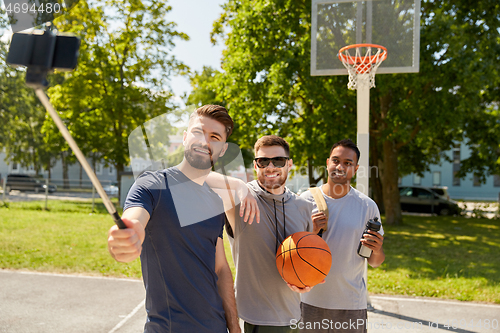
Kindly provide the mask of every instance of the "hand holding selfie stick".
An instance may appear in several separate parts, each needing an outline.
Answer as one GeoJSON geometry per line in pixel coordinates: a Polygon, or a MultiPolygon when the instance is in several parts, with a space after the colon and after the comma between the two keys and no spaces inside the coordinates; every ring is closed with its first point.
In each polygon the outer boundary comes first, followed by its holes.
{"type": "Polygon", "coordinates": [[[105,206],[110,215],[113,217],[114,221],[120,229],[125,229],[126,227],[86,159],[50,102],[43,90],[48,84],[46,77],[47,73],[55,69],[68,71],[72,70],[76,67],[80,40],[75,36],[56,35],[51,32],[50,25],[48,25],[46,31],[42,32],[38,31],[34,31],[30,34],[20,33],[15,33],[12,39],[8,56],[7,57],[7,63],[16,66],[23,66],[27,67],[26,80],[27,85],[35,89],[36,94],[49,113],[63,136],[73,151],[102,199],[105,206]]]}

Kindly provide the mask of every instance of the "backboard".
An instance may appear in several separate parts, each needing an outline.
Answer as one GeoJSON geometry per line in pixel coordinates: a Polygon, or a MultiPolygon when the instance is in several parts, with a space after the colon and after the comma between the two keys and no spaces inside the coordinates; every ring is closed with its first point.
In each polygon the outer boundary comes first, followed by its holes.
{"type": "Polygon", "coordinates": [[[374,0],[364,1],[342,0],[312,0],[311,55],[311,75],[315,76],[324,75],[347,75],[347,71],[337,56],[340,49],[348,45],[365,43],[382,45],[387,48],[388,56],[378,69],[376,74],[393,73],[415,73],[419,71],[420,18],[420,0],[374,0]]]}

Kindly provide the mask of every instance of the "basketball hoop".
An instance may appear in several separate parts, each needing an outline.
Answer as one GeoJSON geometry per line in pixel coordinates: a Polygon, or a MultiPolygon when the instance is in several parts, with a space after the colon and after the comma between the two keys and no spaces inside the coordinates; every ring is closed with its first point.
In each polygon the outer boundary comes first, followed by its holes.
{"type": "Polygon", "coordinates": [[[349,76],[348,88],[355,91],[359,83],[364,82],[369,83],[370,88],[375,87],[375,77],[376,71],[379,66],[387,57],[387,49],[382,46],[374,44],[355,44],[341,48],[338,54],[338,57],[346,68],[348,70],[349,76]],[[355,55],[353,56],[349,53],[350,49],[352,51],[355,49],[355,55]],[[365,48],[366,52],[362,56],[362,49],[365,48]]]}

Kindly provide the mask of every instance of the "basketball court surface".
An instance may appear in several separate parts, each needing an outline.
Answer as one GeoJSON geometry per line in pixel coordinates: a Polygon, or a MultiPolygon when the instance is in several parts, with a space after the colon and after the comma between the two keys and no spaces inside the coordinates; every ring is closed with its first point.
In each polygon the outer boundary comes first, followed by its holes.
{"type": "Polygon", "coordinates": [[[39,333],[44,332],[56,333],[81,332],[125,333],[142,332],[146,318],[144,307],[145,290],[141,280],[92,277],[83,276],[0,270],[0,332],[22,333],[27,332],[39,333]]]}
{"type": "MultiPolygon", "coordinates": [[[[141,280],[96,277],[0,270],[0,332],[19,333],[78,333],[82,332],[103,333],[123,333],[142,332],[146,317],[144,306],[145,291],[141,280]]],[[[500,332],[500,305],[484,304],[427,298],[416,298],[375,295],[371,297],[375,309],[368,314],[368,332],[405,332],[409,333],[424,332],[468,332],[489,333],[500,332]]]]}

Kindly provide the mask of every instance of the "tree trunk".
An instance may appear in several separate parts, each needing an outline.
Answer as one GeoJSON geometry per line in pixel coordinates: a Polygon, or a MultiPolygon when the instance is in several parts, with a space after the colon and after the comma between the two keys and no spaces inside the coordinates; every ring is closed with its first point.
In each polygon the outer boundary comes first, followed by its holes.
{"type": "Polygon", "coordinates": [[[312,158],[309,157],[307,161],[308,169],[309,186],[316,186],[318,182],[319,182],[322,178],[325,184],[327,180],[325,177],[325,172],[321,172],[323,173],[317,178],[314,178],[314,169],[312,161],[312,158]]]}
{"type": "Polygon", "coordinates": [[[308,172],[309,184],[311,186],[315,185],[316,183],[314,177],[314,170],[312,165],[312,161],[310,157],[309,157],[307,161],[308,172]]]}
{"type": "Polygon", "coordinates": [[[395,144],[392,140],[386,140],[383,144],[383,161],[384,159],[383,167],[383,199],[385,210],[385,216],[386,218],[385,223],[392,225],[401,223],[402,219],[400,203],[400,196],[398,186],[398,180],[399,176],[398,169],[398,159],[395,144]]]}
{"type": "Polygon", "coordinates": [[[83,167],[81,163],[78,164],[80,164],[79,177],[79,186],[81,190],[83,188],[82,183],[83,171],[83,167]]]}
{"type": "Polygon", "coordinates": [[[377,138],[370,136],[370,156],[371,160],[370,175],[370,187],[372,188],[373,198],[377,205],[381,214],[385,214],[385,208],[383,200],[383,191],[381,177],[381,162],[379,152],[377,138]]]}
{"type": "Polygon", "coordinates": [[[396,144],[390,137],[384,137],[387,126],[385,122],[391,105],[392,97],[390,92],[385,95],[380,97],[380,127],[379,129],[382,136],[380,139],[382,142],[382,160],[379,164],[379,173],[381,177],[383,207],[385,212],[385,223],[392,225],[395,224],[400,224],[402,220],[398,182],[399,175],[398,168],[398,158],[396,144]]]}
{"type": "Polygon", "coordinates": [[[70,188],[69,179],[69,166],[67,160],[66,152],[62,152],[61,155],[62,164],[63,168],[63,187],[64,189],[68,189],[70,188]]]}

